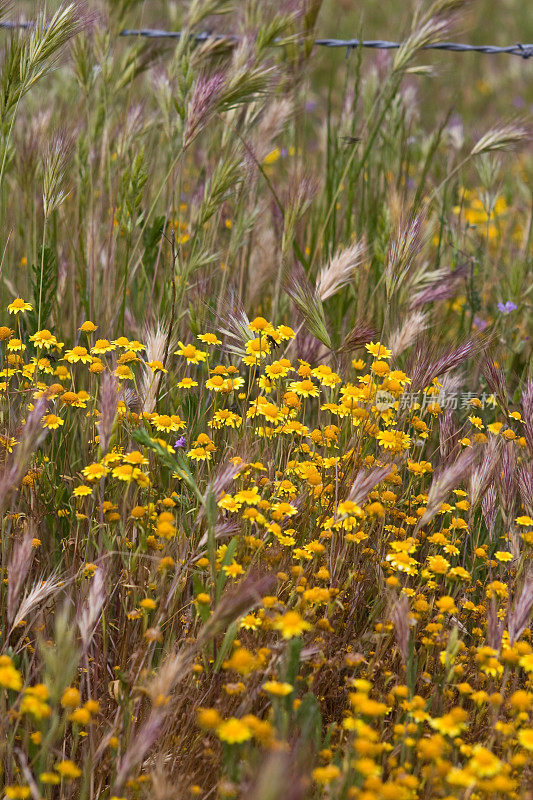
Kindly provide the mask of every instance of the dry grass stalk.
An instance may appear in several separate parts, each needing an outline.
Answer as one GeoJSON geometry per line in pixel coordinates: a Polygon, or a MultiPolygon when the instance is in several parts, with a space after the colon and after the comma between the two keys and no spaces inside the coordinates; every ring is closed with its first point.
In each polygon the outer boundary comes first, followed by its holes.
{"type": "Polygon", "coordinates": [[[32,455],[46,437],[47,433],[42,426],[42,419],[48,407],[48,401],[44,396],[37,400],[22,429],[20,441],[13,450],[0,478],[0,515],[4,512],[8,506],[12,496],[19,486],[21,480],[29,465],[32,455]]]}
{"type": "Polygon", "coordinates": [[[100,419],[98,425],[98,431],[100,439],[100,446],[103,454],[107,452],[111,441],[112,433],[117,411],[118,403],[118,380],[110,373],[106,373],[102,379],[100,389],[100,419]]]}
{"type": "Polygon", "coordinates": [[[94,635],[96,626],[101,615],[104,605],[109,599],[108,587],[106,585],[106,575],[103,568],[99,567],[95,572],[91,582],[88,596],[78,614],[77,622],[83,646],[83,653],[87,651],[94,635]]]}
{"type": "Polygon", "coordinates": [[[336,253],[329,263],[327,267],[323,268],[319,276],[316,290],[319,297],[323,302],[332,296],[343,287],[350,283],[354,272],[362,262],[365,256],[366,250],[366,245],[362,242],[356,242],[352,245],[336,253]]]}
{"type": "Polygon", "coordinates": [[[56,576],[52,576],[35,584],[32,588],[25,592],[14,617],[11,627],[10,632],[14,630],[24,620],[29,621],[31,615],[38,607],[43,605],[48,599],[56,594],[65,586],[65,582],[56,576]]]}
{"type": "Polygon", "coordinates": [[[528,130],[523,126],[519,125],[508,124],[496,127],[483,134],[473,147],[471,151],[471,156],[475,156],[490,152],[515,148],[529,138],[528,130]]]}
{"type": "Polygon", "coordinates": [[[533,573],[530,571],[526,576],[519,596],[515,601],[514,605],[509,614],[508,625],[509,637],[511,644],[518,640],[525,629],[530,623],[533,606],[533,573]]]}
{"type": "Polygon", "coordinates": [[[410,623],[410,613],[409,602],[406,595],[400,595],[400,597],[393,606],[390,616],[394,625],[397,645],[404,664],[407,664],[409,653],[410,623]]]}
{"type": "Polygon", "coordinates": [[[414,344],[417,339],[428,328],[428,319],[426,313],[418,310],[410,314],[399,327],[391,335],[389,339],[389,346],[394,356],[397,357],[414,344]]]}
{"type": "Polygon", "coordinates": [[[164,362],[167,334],[165,327],[158,323],[156,327],[148,329],[145,335],[146,347],[146,363],[143,370],[142,379],[140,389],[140,403],[143,410],[149,413],[153,412],[155,408],[158,385],[157,374],[148,366],[148,362],[164,362]]]}
{"type": "Polygon", "coordinates": [[[467,340],[457,347],[449,349],[438,356],[435,345],[426,340],[420,341],[410,360],[411,364],[410,373],[412,377],[411,387],[413,391],[418,391],[430,385],[433,380],[456,368],[469,359],[478,357],[488,348],[489,338],[482,336],[478,336],[467,340]]]}
{"type": "Polygon", "coordinates": [[[473,464],[478,454],[475,448],[469,448],[461,453],[454,463],[444,469],[439,473],[435,473],[428,495],[428,499],[425,511],[416,526],[416,531],[427,525],[435,516],[453,488],[457,487],[461,481],[470,473],[473,464]]]}
{"type": "Polygon", "coordinates": [[[16,614],[16,609],[24,583],[31,567],[34,553],[32,542],[34,535],[34,522],[30,521],[27,531],[23,539],[18,541],[15,546],[8,567],[8,573],[9,577],[7,601],[7,615],[8,623],[12,624],[16,614]]]}

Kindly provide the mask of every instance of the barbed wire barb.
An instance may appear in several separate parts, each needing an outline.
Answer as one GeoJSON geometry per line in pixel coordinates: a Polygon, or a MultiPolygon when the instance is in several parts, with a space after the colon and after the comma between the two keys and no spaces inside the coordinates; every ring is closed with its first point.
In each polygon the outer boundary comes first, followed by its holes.
{"type": "MultiPolygon", "coordinates": [[[[518,43],[506,46],[486,45],[474,45],[452,42],[443,42],[425,45],[422,49],[458,52],[473,52],[490,55],[501,54],[515,55],[524,59],[533,58],[533,43],[527,44],[518,43]]],[[[320,38],[313,41],[316,46],[335,48],[343,48],[348,51],[359,47],[373,49],[399,49],[404,43],[394,41],[327,38],[320,38]]],[[[119,37],[131,37],[157,39],[181,39],[182,31],[172,31],[161,29],[141,28],[143,29],[125,29],[119,32],[119,37]]],[[[208,41],[217,41],[235,44],[240,41],[240,37],[232,34],[215,34],[208,32],[192,34],[191,38],[198,42],[208,41]]],[[[0,23],[0,29],[11,30],[30,28],[35,24],[30,21],[5,21],[0,23]]],[[[284,40],[274,40],[274,44],[282,44],[284,40]]]]}

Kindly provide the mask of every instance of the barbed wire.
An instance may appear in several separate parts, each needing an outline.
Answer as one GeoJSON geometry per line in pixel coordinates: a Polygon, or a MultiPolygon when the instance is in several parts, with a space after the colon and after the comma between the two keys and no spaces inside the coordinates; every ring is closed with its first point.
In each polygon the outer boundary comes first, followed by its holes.
{"type": "MultiPolygon", "coordinates": [[[[487,54],[503,54],[518,55],[525,59],[533,57],[533,44],[517,44],[508,46],[480,45],[472,45],[448,42],[425,45],[422,49],[444,50],[458,52],[477,52],[487,54]]],[[[314,45],[333,48],[354,49],[361,47],[375,49],[398,49],[403,46],[403,42],[381,40],[339,39],[333,38],[320,38],[314,40],[314,45]]],[[[120,36],[133,36],[151,38],[181,38],[181,32],[152,29],[127,29],[120,32],[120,36]]],[[[216,35],[208,33],[202,33],[194,35],[195,41],[204,41],[211,40],[235,43],[239,42],[239,37],[230,35],[216,35]]]]}
{"type": "MultiPolygon", "coordinates": [[[[484,54],[505,54],[518,56],[524,59],[533,58],[533,44],[524,44],[518,43],[506,46],[484,45],[475,45],[452,42],[442,42],[425,45],[422,49],[458,52],[474,52],[484,54]]],[[[320,38],[314,40],[314,45],[332,48],[342,48],[348,51],[361,47],[365,48],[389,50],[401,48],[405,43],[385,40],[368,40],[352,39],[320,38]]],[[[183,35],[181,31],[143,28],[144,29],[125,29],[119,32],[119,37],[133,37],[155,39],[180,39],[183,35]]],[[[196,42],[212,41],[227,42],[231,44],[236,44],[241,40],[239,36],[228,34],[214,34],[207,32],[190,35],[196,42]]],[[[0,29],[8,29],[29,28],[33,26],[33,22],[23,22],[5,21],[0,23],[0,29]]],[[[275,44],[280,44],[284,40],[274,40],[275,44]]]]}

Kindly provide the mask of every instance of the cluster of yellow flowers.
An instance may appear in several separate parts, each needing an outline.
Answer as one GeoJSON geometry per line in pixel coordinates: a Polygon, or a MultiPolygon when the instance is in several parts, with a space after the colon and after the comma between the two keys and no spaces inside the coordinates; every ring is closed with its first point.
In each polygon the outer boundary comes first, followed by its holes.
{"type": "MultiPolygon", "coordinates": [[[[432,449],[441,412],[437,379],[404,404],[412,380],[392,364],[392,353],[382,342],[370,342],[347,370],[290,358],[296,334],[290,327],[254,318],[239,346],[226,347],[216,333],[198,334],[202,347],[181,341],[165,361],[145,359],[146,345],[134,339],[95,339],[96,325],[86,321],[77,332],[84,343],[67,348],[47,329],[24,336],[19,317],[32,306],[18,298],[7,309],[19,319],[18,337],[7,325],[0,329],[3,364],[0,401],[5,409],[18,403],[27,419],[41,397],[50,404],[40,423],[49,434],[21,479],[18,509],[7,514],[16,536],[33,502],[46,503],[46,482],[55,481],[56,521],[67,564],[75,565],[74,582],[90,592],[107,550],[120,559],[116,630],[124,629],[153,654],[165,645],[166,627],[190,641],[213,618],[229,587],[252,580],[255,571],[272,576],[271,588],[237,616],[217,649],[202,648],[194,659],[187,689],[197,716],[199,774],[224,775],[219,796],[234,797],[255,749],[281,751],[319,718],[311,791],[361,800],[443,798],[519,797],[531,779],[533,672],[532,632],[519,610],[529,603],[527,576],[533,544],[533,518],[514,501],[504,503],[499,516],[495,497],[480,510],[481,490],[461,474],[443,490],[432,449]],[[101,382],[106,373],[116,377],[117,394],[106,442],[102,442],[101,382]],[[169,604],[177,586],[188,586],[192,599],[179,610],[169,604]],[[142,406],[160,376],[166,387],[149,410],[142,406]]],[[[26,741],[34,783],[47,798],[53,785],[81,778],[85,749],[95,735],[112,753],[128,727],[117,711],[129,689],[149,672],[145,666],[105,665],[121,674],[104,696],[82,702],[80,689],[69,686],[58,696],[24,659],[38,644],[29,627],[16,652],[0,656],[0,680],[13,741],[26,741]],[[62,759],[44,745],[62,729],[62,759]]],[[[518,408],[497,419],[494,403],[487,409],[472,395],[468,420],[458,435],[458,452],[479,446],[482,459],[504,447],[510,464],[525,464],[527,445],[518,408]]],[[[7,429],[1,440],[3,461],[14,458],[24,438],[25,424],[7,429]]],[[[7,798],[31,797],[31,786],[21,773],[4,788],[7,798]]],[[[127,785],[140,792],[150,776],[140,774],[127,785]]],[[[164,693],[153,702],[158,710],[170,707],[164,693]]],[[[192,783],[192,795],[204,790],[192,783]]]]}

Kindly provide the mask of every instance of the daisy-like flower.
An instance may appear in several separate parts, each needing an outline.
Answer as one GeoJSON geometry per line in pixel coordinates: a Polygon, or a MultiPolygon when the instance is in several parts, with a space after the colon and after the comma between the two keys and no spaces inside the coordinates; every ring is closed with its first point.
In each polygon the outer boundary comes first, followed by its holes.
{"type": "Polygon", "coordinates": [[[19,691],[22,689],[23,685],[22,677],[20,673],[14,666],[10,657],[8,656],[0,656],[0,686],[15,691],[19,691]]]}
{"type": "Polygon", "coordinates": [[[237,512],[241,508],[242,504],[229,494],[225,494],[219,499],[217,503],[218,507],[224,510],[231,512],[237,512]]]}
{"type": "Polygon", "coordinates": [[[130,464],[136,466],[148,465],[148,459],[139,451],[134,450],[129,453],[125,454],[123,458],[125,463],[130,464]]]}
{"type": "Polygon", "coordinates": [[[100,480],[103,476],[107,474],[108,470],[102,465],[98,463],[94,463],[89,465],[82,469],[82,473],[88,482],[92,482],[100,480]]]}
{"type": "Polygon", "coordinates": [[[382,344],[379,341],[375,343],[371,342],[366,344],[365,347],[368,352],[376,358],[383,359],[388,359],[392,356],[392,351],[387,348],[382,344]]]}
{"type": "MultiPolygon", "coordinates": [[[[261,618],[252,613],[251,613],[244,616],[240,622],[239,627],[248,630],[256,630],[262,626],[262,622],[261,618]]],[[[238,649],[243,649],[242,647],[238,649]]]]}
{"type": "Polygon", "coordinates": [[[473,755],[469,762],[469,769],[479,778],[483,778],[492,777],[500,772],[503,765],[499,758],[486,748],[480,745],[476,745],[473,749],[473,755]]]}
{"type": "Polygon", "coordinates": [[[127,364],[119,364],[114,372],[115,376],[121,380],[133,380],[134,376],[130,368],[127,364]]]}
{"type": "Polygon", "coordinates": [[[306,378],[301,381],[294,381],[289,384],[289,388],[297,395],[305,398],[310,397],[319,397],[319,389],[310,379],[306,378]]]}
{"type": "Polygon", "coordinates": [[[246,723],[234,717],[232,717],[221,723],[217,728],[217,734],[220,740],[230,745],[242,743],[252,738],[252,731],[246,723]]]}
{"type": "Polygon", "coordinates": [[[22,343],[21,339],[16,338],[12,338],[7,345],[7,350],[11,352],[24,352],[26,348],[26,345],[22,343]]]}
{"type": "Polygon", "coordinates": [[[205,351],[200,350],[191,344],[185,344],[180,341],[178,343],[179,349],[175,351],[175,355],[179,355],[186,359],[187,363],[196,364],[205,361],[207,354],[205,351]]]}
{"type": "Polygon", "coordinates": [[[127,350],[122,354],[120,356],[117,362],[119,365],[128,364],[132,362],[139,362],[140,360],[136,353],[132,350],[127,350]]]}
{"type": "Polygon", "coordinates": [[[221,409],[215,413],[212,420],[208,423],[209,427],[219,429],[223,427],[223,426],[235,428],[240,427],[242,419],[239,415],[226,409],[221,409]]]}
{"type": "Polygon", "coordinates": [[[441,555],[436,555],[434,556],[430,556],[427,558],[428,568],[429,571],[435,574],[442,575],[446,574],[450,566],[450,562],[441,555]]]}
{"type": "Polygon", "coordinates": [[[106,339],[97,339],[94,345],[91,349],[91,353],[94,355],[98,355],[103,354],[114,351],[117,345],[112,344],[106,339]]]}
{"type": "Polygon", "coordinates": [[[5,437],[0,434],[0,446],[5,449],[8,453],[12,453],[14,446],[18,443],[16,439],[12,437],[5,437]]]}
{"type": "Polygon", "coordinates": [[[64,423],[64,420],[54,414],[50,413],[51,414],[45,415],[42,420],[43,427],[47,429],[54,430],[65,424],[64,423]]]}
{"type": "Polygon", "coordinates": [[[322,384],[330,388],[332,388],[336,385],[341,382],[341,378],[328,366],[324,365],[319,365],[318,367],[312,370],[312,375],[318,379],[322,384]]]}
{"type": "Polygon", "coordinates": [[[274,383],[265,375],[259,376],[258,384],[259,388],[266,392],[264,393],[270,394],[274,388],[274,383]]]}
{"type": "Polygon", "coordinates": [[[282,340],[287,340],[294,339],[296,334],[292,328],[285,325],[281,325],[277,328],[277,332],[282,340]]]}
{"type": "Polygon", "coordinates": [[[400,431],[390,430],[378,431],[376,438],[379,443],[383,448],[398,452],[409,448],[411,441],[410,436],[400,431]]]}
{"type": "Polygon", "coordinates": [[[63,359],[69,363],[75,363],[79,362],[84,363],[92,363],[92,358],[85,347],[79,346],[75,346],[75,347],[66,351],[63,359]]]}
{"type": "Polygon", "coordinates": [[[228,394],[239,389],[243,386],[245,381],[242,377],[238,376],[238,377],[226,379],[224,383],[223,391],[228,394]]]}
{"type": "Polygon", "coordinates": [[[273,622],[273,627],[281,632],[283,639],[289,639],[301,636],[304,631],[312,629],[310,623],[304,620],[298,612],[294,611],[289,611],[283,615],[281,615],[273,622]]]}
{"type": "Polygon", "coordinates": [[[280,414],[278,407],[274,403],[266,402],[264,398],[260,398],[264,401],[260,403],[254,403],[247,413],[247,417],[254,417],[258,415],[261,415],[272,422],[278,421],[280,414]]]}
{"type": "Polygon", "coordinates": [[[287,682],[281,682],[273,680],[272,681],[268,681],[263,684],[263,690],[274,696],[279,697],[285,697],[292,693],[294,689],[293,685],[287,682]]]}
{"type": "Polygon", "coordinates": [[[197,338],[204,343],[210,345],[220,345],[222,342],[215,334],[211,333],[206,333],[204,334],[198,334],[197,338]]]}
{"type": "Polygon", "coordinates": [[[326,785],[337,779],[341,773],[339,767],[333,764],[329,764],[323,767],[318,767],[313,770],[312,774],[313,778],[317,783],[326,785]]]}
{"type": "Polygon", "coordinates": [[[189,389],[198,386],[198,382],[190,378],[186,377],[177,382],[177,386],[180,388],[189,389]]]}
{"type": "Polygon", "coordinates": [[[58,342],[55,336],[47,329],[43,329],[30,336],[30,340],[34,343],[37,348],[51,349],[53,347],[59,348],[63,346],[63,343],[58,342]]]}
{"type": "Polygon", "coordinates": [[[105,369],[105,367],[101,360],[97,357],[93,357],[92,362],[89,368],[89,371],[94,374],[98,374],[102,373],[105,369]]]}
{"type": "Polygon", "coordinates": [[[257,317],[249,323],[249,328],[252,332],[261,334],[266,335],[271,335],[274,331],[273,325],[264,318],[260,316],[257,317]]]}
{"type": "Polygon", "coordinates": [[[381,360],[375,360],[371,366],[371,371],[375,373],[379,377],[383,377],[387,376],[390,372],[390,368],[386,361],[379,359],[381,360]]]}
{"type": "Polygon", "coordinates": [[[495,552],[494,556],[498,561],[502,562],[506,562],[511,561],[513,557],[511,553],[507,551],[499,551],[495,552]]]}
{"type": "Polygon", "coordinates": [[[9,313],[16,315],[23,312],[33,310],[33,306],[29,303],[25,301],[21,298],[16,298],[7,307],[9,313]]]}
{"type": "Polygon", "coordinates": [[[73,494],[73,496],[78,497],[84,497],[89,495],[93,492],[90,486],[84,485],[82,484],[74,489],[73,494]]]}
{"type": "Polygon", "coordinates": [[[418,562],[406,552],[400,551],[398,552],[394,552],[387,554],[386,561],[389,562],[391,567],[395,570],[411,575],[415,575],[417,572],[418,562]]]}
{"type": "Polygon", "coordinates": [[[240,575],[244,574],[244,570],[242,566],[236,562],[234,560],[230,565],[226,565],[222,568],[225,574],[229,577],[235,579],[240,575]]]}
{"type": "Polygon", "coordinates": [[[519,659],[519,664],[525,671],[529,673],[533,673],[533,652],[528,654],[524,655],[519,659]]]}
{"type": "Polygon", "coordinates": [[[273,519],[277,520],[281,520],[285,518],[295,516],[297,513],[297,508],[290,503],[283,501],[279,501],[281,502],[274,503],[271,508],[271,515],[273,519]]]}
{"type": "Polygon", "coordinates": [[[62,778],[69,779],[75,779],[80,777],[82,773],[80,768],[71,760],[63,760],[55,764],[56,771],[60,774],[62,778]]]}
{"type": "Polygon", "coordinates": [[[152,418],[151,422],[157,430],[164,432],[177,432],[185,427],[185,422],[177,414],[173,415],[160,415],[156,414],[152,418]]]}
{"type": "Polygon", "coordinates": [[[465,710],[459,707],[455,707],[448,713],[441,717],[428,720],[431,727],[440,733],[453,738],[459,736],[467,726],[468,714],[465,710]]]}
{"type": "Polygon", "coordinates": [[[53,375],[54,371],[50,362],[48,358],[43,357],[35,360],[34,362],[38,370],[46,374],[53,375]]]}
{"type": "Polygon", "coordinates": [[[247,364],[252,365],[267,356],[270,352],[270,345],[266,337],[261,336],[247,341],[245,346],[248,356],[243,359],[247,364]]]}
{"type": "Polygon", "coordinates": [[[91,321],[90,320],[86,320],[80,327],[78,330],[81,332],[87,333],[91,333],[97,330],[97,326],[91,321]]]}
{"type": "Polygon", "coordinates": [[[265,372],[270,380],[275,380],[286,377],[286,376],[292,367],[291,362],[287,359],[284,358],[279,360],[275,361],[271,364],[265,367],[265,372]]]}
{"type": "Polygon", "coordinates": [[[66,391],[61,394],[60,398],[60,402],[63,404],[78,408],[85,408],[86,406],[85,398],[81,396],[80,397],[81,393],[66,391]]]}
{"type": "Polygon", "coordinates": [[[202,446],[198,446],[193,448],[187,452],[187,456],[193,460],[200,461],[207,461],[211,459],[211,453],[206,448],[202,446]]]}
{"type": "Polygon", "coordinates": [[[112,473],[112,477],[125,482],[129,482],[134,480],[135,467],[130,464],[123,464],[113,468],[112,473]]]}
{"type": "Polygon", "coordinates": [[[223,376],[219,374],[213,374],[205,383],[206,388],[213,391],[223,391],[224,389],[225,380],[223,376]]]}
{"type": "Polygon", "coordinates": [[[136,353],[146,349],[144,344],[136,340],[131,340],[133,341],[129,341],[127,349],[136,353]]]}
{"type": "Polygon", "coordinates": [[[255,485],[252,489],[245,489],[238,492],[234,497],[235,501],[242,504],[253,505],[258,503],[261,499],[258,489],[255,485]]]}
{"type": "Polygon", "coordinates": [[[62,380],[67,381],[71,379],[71,374],[66,365],[59,364],[55,370],[54,375],[59,379],[57,380],[62,380]]]}
{"type": "Polygon", "coordinates": [[[166,374],[168,371],[164,366],[163,362],[157,360],[153,360],[145,363],[151,369],[154,374],[162,372],[166,374]]]}
{"type": "Polygon", "coordinates": [[[362,508],[354,502],[350,500],[347,500],[340,503],[337,508],[337,515],[340,516],[350,515],[362,518],[364,517],[364,512],[362,508]]]}
{"type": "Polygon", "coordinates": [[[521,746],[529,751],[533,751],[533,728],[522,728],[518,734],[518,740],[521,746]]]}

